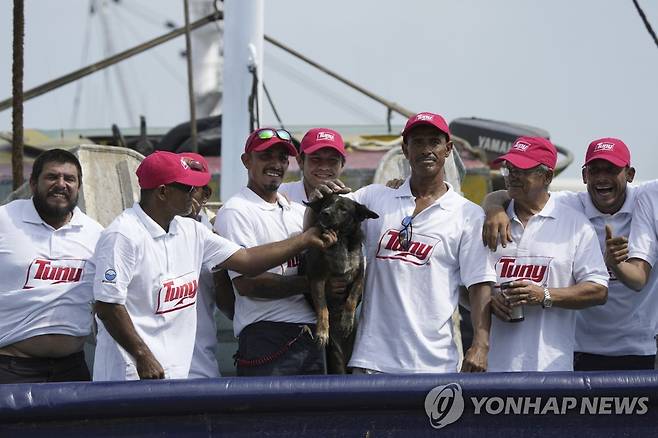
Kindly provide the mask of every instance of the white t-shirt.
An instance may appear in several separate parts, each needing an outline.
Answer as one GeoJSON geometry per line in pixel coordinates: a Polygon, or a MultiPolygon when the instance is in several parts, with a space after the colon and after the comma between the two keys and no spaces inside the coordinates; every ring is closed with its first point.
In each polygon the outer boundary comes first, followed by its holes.
{"type": "MultiPolygon", "coordinates": [[[[133,207],[126,210],[113,221],[100,237],[93,260],[95,266],[94,289],[94,298],[99,301],[124,305],[138,334],[146,344],[164,369],[166,378],[188,378],[196,331],[196,306],[199,276],[202,266],[212,268],[223,262],[241,248],[237,245],[214,234],[201,224],[188,218],[174,217],[167,233],[135,203],[133,207]]],[[[138,376],[133,358],[115,342],[100,320],[94,367],[94,380],[136,380],[138,376]]]]}
{"type": "MultiPolygon", "coordinates": [[[[221,235],[246,248],[283,240],[301,232],[305,207],[297,203],[290,203],[279,193],[277,203],[267,203],[249,188],[245,187],[230,199],[218,212],[215,222],[215,230],[221,235]]],[[[233,287],[236,297],[233,323],[235,336],[239,336],[243,328],[255,322],[262,321],[300,323],[315,323],[316,319],[314,312],[302,294],[276,299],[251,298],[239,295],[233,287]]],[[[300,257],[296,256],[286,263],[273,268],[269,272],[281,275],[297,275],[300,257]]],[[[242,275],[229,270],[229,274],[232,279],[242,275]]]]}
{"type": "Polygon", "coordinates": [[[458,355],[454,342],[451,317],[458,304],[458,287],[463,284],[467,287],[475,284],[495,281],[495,273],[487,258],[487,250],[481,243],[481,231],[484,215],[480,207],[457,194],[449,184],[447,192],[413,219],[411,245],[406,251],[399,246],[398,237],[402,219],[413,214],[415,203],[408,180],[396,190],[382,185],[369,185],[348,196],[377,213],[380,218],[364,220],[365,254],[367,262],[365,290],[353,354],[349,366],[370,369],[388,373],[437,373],[457,371],[458,355]]]}
{"type": "MultiPolygon", "coordinates": [[[[637,293],[617,280],[613,272],[609,270],[608,298],[606,304],[579,310],[576,316],[576,338],[575,351],[610,356],[635,355],[655,355],[656,347],[654,337],[656,325],[658,321],[658,292],[654,292],[658,276],[654,271],[644,293],[637,293]]],[[[587,192],[555,192],[551,195],[558,205],[566,205],[585,214],[596,231],[601,252],[605,253],[605,225],[611,225],[615,236],[629,236],[633,211],[635,208],[637,195],[644,190],[644,185],[638,187],[628,185],[626,193],[626,199],[619,211],[611,215],[600,212],[595,206],[587,192]]]]}
{"type": "MultiPolygon", "coordinates": [[[[551,288],[563,288],[587,281],[607,286],[608,275],[593,227],[582,213],[562,205],[558,206],[552,195],[543,209],[529,220],[525,229],[514,211],[514,201],[510,202],[507,211],[510,218],[513,242],[490,254],[491,263],[495,266],[499,283],[520,279],[530,280],[539,285],[551,288]]],[[[576,311],[557,307],[544,309],[540,306],[524,306],[524,322],[509,323],[492,316],[488,362],[488,371],[573,371],[573,359],[576,311]]]]}
{"type": "Polygon", "coordinates": [[[48,334],[60,334],[74,336],[85,336],[91,334],[92,320],[92,286],[88,263],[103,227],[76,208],[69,223],[56,230],[42,220],[35,208],[32,199],[13,201],[0,207],[0,273],[2,280],[0,288],[0,348],[31,337],[48,334]]]}
{"type": "Polygon", "coordinates": [[[304,187],[303,180],[297,181],[284,183],[279,186],[278,191],[279,193],[287,195],[288,199],[292,202],[300,203],[308,201],[307,195],[304,187]]]}
{"type": "MultiPolygon", "coordinates": [[[[629,241],[629,258],[638,258],[644,260],[652,266],[652,270],[655,274],[656,261],[658,260],[658,180],[643,184],[643,192],[637,197],[636,208],[634,212],[629,241]]],[[[648,291],[646,285],[642,292],[648,291]]],[[[656,287],[654,283],[653,288],[654,293],[656,287]]]]}
{"type": "MultiPolygon", "coordinates": [[[[216,355],[218,349],[216,315],[218,311],[216,304],[214,280],[212,270],[207,266],[203,266],[199,278],[199,286],[197,296],[197,326],[195,342],[192,360],[189,374],[189,378],[211,378],[220,377],[219,366],[216,355]]],[[[212,230],[212,225],[208,220],[206,214],[201,214],[198,222],[207,228],[212,230]]]]}

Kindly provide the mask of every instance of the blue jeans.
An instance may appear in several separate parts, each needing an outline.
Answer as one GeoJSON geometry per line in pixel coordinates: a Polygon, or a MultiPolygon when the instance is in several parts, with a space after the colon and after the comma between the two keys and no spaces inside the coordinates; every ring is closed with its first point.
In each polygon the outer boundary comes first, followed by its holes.
{"type": "Polygon", "coordinates": [[[238,344],[238,352],[236,353],[237,375],[244,376],[308,375],[312,374],[319,375],[326,374],[325,355],[324,350],[317,345],[312,337],[315,329],[315,325],[280,322],[259,321],[244,328],[239,335],[238,344]]]}
{"type": "Polygon", "coordinates": [[[28,358],[0,355],[0,384],[13,383],[34,383],[55,382],[78,381],[90,381],[91,377],[85,361],[83,352],[78,352],[62,358],[28,358]]]}

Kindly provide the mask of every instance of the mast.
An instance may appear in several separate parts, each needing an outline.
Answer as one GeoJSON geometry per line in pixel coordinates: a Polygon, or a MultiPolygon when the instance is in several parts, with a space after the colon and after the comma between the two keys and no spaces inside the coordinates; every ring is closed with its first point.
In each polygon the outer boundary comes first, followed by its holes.
{"type": "Polygon", "coordinates": [[[244,149],[244,143],[251,130],[260,127],[262,100],[264,8],[263,0],[226,0],[224,7],[224,80],[222,105],[224,109],[222,119],[222,157],[220,191],[220,199],[225,201],[247,184],[246,169],[242,166],[240,157],[244,149]]]}

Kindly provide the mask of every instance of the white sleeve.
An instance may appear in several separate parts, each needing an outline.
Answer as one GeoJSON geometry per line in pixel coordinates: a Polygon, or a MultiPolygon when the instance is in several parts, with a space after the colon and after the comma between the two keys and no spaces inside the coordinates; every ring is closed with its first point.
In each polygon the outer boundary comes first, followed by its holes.
{"type": "Polygon", "coordinates": [[[215,234],[204,226],[198,224],[197,228],[200,230],[200,234],[204,241],[203,265],[211,269],[224,262],[242,247],[220,235],[215,234]]]}
{"type": "MultiPolygon", "coordinates": [[[[256,236],[258,233],[249,219],[247,214],[239,210],[222,208],[218,212],[215,222],[215,231],[221,236],[235,243],[240,247],[247,248],[258,246],[258,242],[256,236]]],[[[228,270],[231,280],[243,274],[228,270]]]]}
{"type": "Polygon", "coordinates": [[[631,224],[631,230],[629,240],[629,258],[639,258],[654,266],[658,257],[658,211],[655,204],[658,200],[658,184],[653,185],[641,185],[641,190],[637,197],[631,224]]]}
{"type": "MultiPolygon", "coordinates": [[[[566,191],[558,191],[554,192],[550,192],[550,194],[557,206],[566,206],[573,209],[577,211],[583,212],[584,208],[583,204],[580,198],[580,194],[578,192],[566,191]]],[[[585,194],[589,196],[586,192],[585,194]]]]}
{"type": "Polygon", "coordinates": [[[599,241],[594,228],[589,222],[584,223],[581,231],[578,235],[577,246],[574,256],[573,267],[573,275],[576,283],[581,283],[587,281],[603,285],[608,287],[609,275],[601,251],[599,241]]]}
{"type": "Polygon", "coordinates": [[[482,244],[481,232],[485,216],[483,210],[478,206],[473,206],[473,209],[462,209],[463,215],[464,226],[459,248],[459,258],[460,276],[462,284],[468,288],[475,284],[486,282],[496,282],[496,272],[494,266],[491,262],[488,248],[482,244]]]}
{"type": "Polygon", "coordinates": [[[136,245],[125,236],[117,232],[103,233],[97,243],[94,255],[92,259],[95,266],[95,273],[93,281],[93,294],[95,300],[110,303],[125,304],[128,286],[132,280],[136,263],[139,258],[136,245]]]}

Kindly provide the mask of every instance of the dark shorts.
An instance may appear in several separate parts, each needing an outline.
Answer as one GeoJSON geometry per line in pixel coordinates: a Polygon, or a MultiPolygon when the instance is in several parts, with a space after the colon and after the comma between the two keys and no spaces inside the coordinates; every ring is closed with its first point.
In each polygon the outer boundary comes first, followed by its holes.
{"type": "Polygon", "coordinates": [[[574,352],[574,371],[594,371],[617,370],[643,370],[654,369],[655,354],[646,356],[640,355],[610,356],[579,352],[574,352]]]}
{"type": "Polygon", "coordinates": [[[317,345],[311,335],[315,330],[315,325],[278,322],[261,321],[249,325],[242,330],[238,339],[238,353],[236,353],[236,368],[238,376],[260,376],[326,374],[324,350],[317,345]]]}
{"type": "Polygon", "coordinates": [[[81,351],[62,358],[26,358],[0,355],[0,384],[17,383],[34,383],[55,382],[78,381],[90,381],[91,377],[84,357],[84,353],[81,351]]]}

